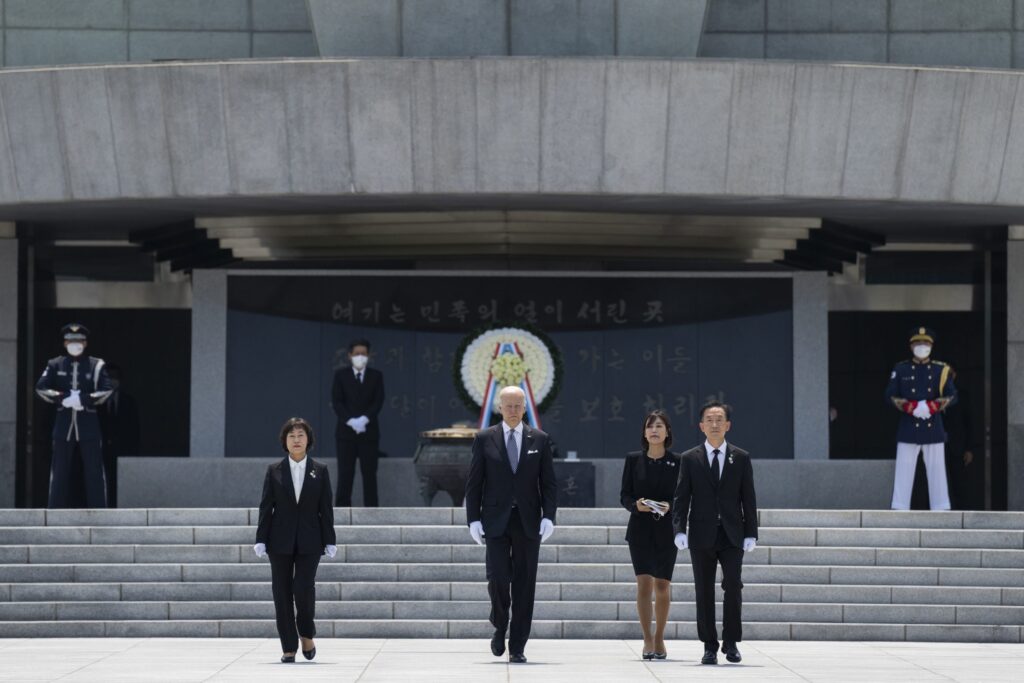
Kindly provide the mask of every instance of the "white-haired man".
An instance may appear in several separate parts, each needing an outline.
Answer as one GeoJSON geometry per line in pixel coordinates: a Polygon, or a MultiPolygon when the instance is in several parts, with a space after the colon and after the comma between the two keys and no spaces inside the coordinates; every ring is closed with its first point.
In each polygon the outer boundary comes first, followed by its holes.
{"type": "Polygon", "coordinates": [[[518,387],[510,386],[500,390],[499,401],[502,423],[480,431],[475,437],[465,497],[469,529],[474,540],[480,544],[486,543],[486,567],[491,608],[490,620],[495,629],[491,642],[492,654],[500,657],[505,651],[505,635],[508,630],[509,662],[526,663],[525,648],[531,628],[540,544],[554,532],[557,489],[554,471],[551,441],[547,434],[524,423],[525,393],[518,387]]]}

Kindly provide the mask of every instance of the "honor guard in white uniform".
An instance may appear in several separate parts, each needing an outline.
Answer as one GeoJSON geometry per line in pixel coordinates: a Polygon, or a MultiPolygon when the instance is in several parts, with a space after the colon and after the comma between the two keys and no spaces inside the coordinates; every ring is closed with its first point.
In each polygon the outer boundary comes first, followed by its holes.
{"type": "Polygon", "coordinates": [[[897,364],[892,371],[886,393],[886,402],[902,413],[898,429],[896,463],[891,509],[896,510],[909,510],[918,454],[922,452],[927,473],[930,510],[947,510],[951,509],[945,466],[945,442],[947,437],[942,420],[942,412],[956,401],[957,393],[950,365],[931,359],[935,335],[931,329],[920,327],[913,330],[909,340],[913,357],[897,364]]]}
{"type": "Polygon", "coordinates": [[[90,508],[102,508],[107,506],[105,477],[102,456],[102,438],[96,407],[104,402],[113,390],[102,359],[84,355],[89,333],[83,324],[71,323],[61,329],[66,354],[50,359],[36,385],[36,392],[44,401],[58,405],[54,424],[48,508],[70,507],[72,486],[72,459],[77,447],[82,459],[86,505],[90,508]]]}

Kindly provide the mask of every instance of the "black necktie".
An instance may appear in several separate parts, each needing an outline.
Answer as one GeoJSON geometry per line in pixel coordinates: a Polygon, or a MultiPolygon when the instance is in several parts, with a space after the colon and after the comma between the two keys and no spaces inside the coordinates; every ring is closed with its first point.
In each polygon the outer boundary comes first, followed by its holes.
{"type": "Polygon", "coordinates": [[[357,379],[360,384],[362,383],[363,379],[363,375],[362,371],[359,371],[357,374],[357,379]]]}
{"type": "Polygon", "coordinates": [[[713,455],[712,468],[715,480],[717,482],[720,478],[720,470],[718,458],[720,450],[714,448],[713,455]]]}

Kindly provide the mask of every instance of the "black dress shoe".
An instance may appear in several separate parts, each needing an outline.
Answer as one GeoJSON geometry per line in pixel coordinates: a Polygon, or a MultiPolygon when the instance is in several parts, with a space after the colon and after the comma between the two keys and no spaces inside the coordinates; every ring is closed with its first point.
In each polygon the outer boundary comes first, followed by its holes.
{"type": "Polygon", "coordinates": [[[739,663],[742,659],[740,652],[734,643],[723,644],[722,651],[726,656],[727,661],[733,663],[739,663]]]}
{"type": "Polygon", "coordinates": [[[282,655],[281,659],[281,663],[295,663],[295,655],[294,654],[290,655],[282,655]]]}
{"type": "Polygon", "coordinates": [[[496,631],[490,642],[491,651],[494,656],[502,656],[505,652],[505,634],[496,631]]]}
{"type": "Polygon", "coordinates": [[[509,662],[512,663],[523,664],[527,663],[527,659],[523,653],[510,653],[509,658],[509,662]]]}
{"type": "Polygon", "coordinates": [[[713,650],[707,650],[706,649],[701,661],[701,664],[706,665],[717,665],[718,662],[717,657],[717,652],[713,650]]]}
{"type": "Polygon", "coordinates": [[[316,647],[311,648],[313,649],[307,650],[302,650],[302,653],[306,660],[311,660],[315,658],[316,652],[316,647]]]}

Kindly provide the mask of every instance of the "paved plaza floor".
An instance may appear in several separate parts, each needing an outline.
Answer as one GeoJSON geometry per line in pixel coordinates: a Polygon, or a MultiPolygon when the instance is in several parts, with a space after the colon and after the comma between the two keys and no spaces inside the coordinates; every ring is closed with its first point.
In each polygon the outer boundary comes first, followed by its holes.
{"type": "Polygon", "coordinates": [[[1024,644],[986,644],[758,641],[742,643],[743,663],[700,666],[701,645],[697,642],[670,642],[668,661],[640,662],[638,642],[615,640],[538,640],[529,642],[526,665],[512,665],[490,654],[485,640],[320,639],[316,660],[289,665],[279,664],[280,649],[276,639],[243,639],[112,638],[106,639],[0,639],[0,681],[82,681],[143,683],[153,681],[402,681],[529,681],[587,683],[594,681],[767,681],[864,682],[966,681],[991,682],[1024,680],[1024,644]]]}

